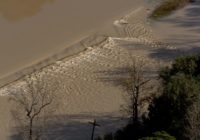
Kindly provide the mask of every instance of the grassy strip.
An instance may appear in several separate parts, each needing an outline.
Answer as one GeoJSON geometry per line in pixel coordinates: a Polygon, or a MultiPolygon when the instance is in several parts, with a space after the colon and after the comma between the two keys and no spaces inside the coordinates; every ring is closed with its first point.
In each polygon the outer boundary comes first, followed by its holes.
{"type": "Polygon", "coordinates": [[[173,11],[183,7],[188,3],[192,1],[193,0],[165,0],[162,4],[155,9],[150,16],[150,18],[155,19],[157,19],[170,15],[173,11]]]}

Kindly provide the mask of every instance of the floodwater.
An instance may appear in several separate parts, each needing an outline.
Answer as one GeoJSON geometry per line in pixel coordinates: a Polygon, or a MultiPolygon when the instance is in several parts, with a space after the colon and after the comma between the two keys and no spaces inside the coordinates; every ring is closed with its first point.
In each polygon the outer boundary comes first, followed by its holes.
{"type": "Polygon", "coordinates": [[[96,29],[111,21],[118,16],[127,11],[135,8],[140,6],[142,0],[0,0],[0,78],[4,76],[17,71],[21,69],[26,66],[39,61],[59,51],[68,46],[79,39],[87,35],[96,29]]]}

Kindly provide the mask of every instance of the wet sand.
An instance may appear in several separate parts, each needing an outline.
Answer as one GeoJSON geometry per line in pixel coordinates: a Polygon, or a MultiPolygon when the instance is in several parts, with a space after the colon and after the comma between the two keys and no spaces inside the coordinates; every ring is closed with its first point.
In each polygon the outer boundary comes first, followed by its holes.
{"type": "MultiPolygon", "coordinates": [[[[60,87],[58,92],[62,98],[60,101],[61,105],[57,110],[57,115],[63,117],[59,126],[50,128],[50,131],[53,130],[60,133],[56,133],[55,137],[64,140],[76,140],[89,139],[91,135],[87,133],[92,129],[87,123],[95,118],[101,124],[101,128],[97,128],[96,131],[95,136],[104,134],[112,130],[114,131],[125,124],[127,121],[120,118],[124,118],[124,113],[120,112],[121,106],[125,104],[124,97],[125,92],[122,87],[116,84],[117,81],[120,76],[117,70],[130,66],[130,55],[144,59],[149,63],[150,68],[147,69],[152,73],[159,69],[159,65],[164,66],[170,64],[170,61],[181,54],[183,53],[175,48],[179,48],[176,44],[170,45],[170,42],[167,42],[161,38],[162,29],[174,30],[172,28],[168,28],[165,23],[160,23],[161,28],[157,29],[154,25],[146,19],[147,15],[146,6],[136,11],[133,17],[125,15],[124,18],[114,21],[114,33],[113,37],[106,33],[100,33],[97,37],[93,36],[83,41],[83,44],[90,47],[75,55],[61,60],[42,69],[39,73],[42,76],[52,79],[44,82],[51,82],[56,81],[60,83],[60,87]],[[152,26],[154,30],[152,32],[151,28],[152,26]]],[[[0,112],[4,112],[0,119],[0,139],[7,140],[13,136],[13,129],[14,125],[11,120],[10,111],[12,109],[12,105],[7,101],[7,97],[0,97],[1,105],[0,112]]],[[[0,90],[0,94],[5,95],[21,89],[23,82],[20,80],[0,90]]],[[[189,20],[187,16],[183,15],[185,21],[189,20]]],[[[188,42],[194,42],[189,40],[192,38],[188,38],[188,42]]],[[[191,10],[195,10],[194,6],[191,10]]],[[[198,49],[198,47],[194,47],[194,49],[198,49]]],[[[164,21],[169,23],[169,20],[164,21]]]]}
{"type": "Polygon", "coordinates": [[[175,12],[171,15],[156,22],[153,22],[152,25],[153,33],[157,36],[160,41],[167,43],[175,47],[176,47],[176,51],[171,52],[163,49],[157,50],[158,51],[154,53],[156,54],[152,54],[152,57],[157,57],[155,56],[159,54],[159,58],[162,59],[173,59],[179,56],[195,54],[199,55],[200,51],[200,2],[197,2],[190,4],[183,8],[175,12]]]}
{"type": "MultiPolygon", "coordinates": [[[[53,64],[43,68],[39,73],[42,76],[52,79],[43,82],[51,82],[56,81],[60,83],[60,87],[58,92],[62,98],[60,107],[57,110],[57,116],[61,117],[64,116],[63,122],[55,127],[52,127],[54,131],[58,131],[55,136],[62,140],[75,140],[90,139],[90,133],[88,134],[91,128],[87,123],[95,118],[96,118],[102,126],[96,130],[96,135],[102,135],[111,130],[114,131],[118,128],[122,127],[126,122],[122,117],[120,110],[120,106],[124,103],[123,98],[123,94],[124,92],[121,87],[117,87],[111,82],[114,77],[110,77],[109,73],[116,70],[120,67],[125,67],[129,61],[129,54],[127,50],[120,45],[122,40],[130,39],[129,43],[137,41],[139,42],[146,38],[150,38],[148,31],[143,25],[143,21],[139,21],[145,17],[144,11],[145,7],[137,9],[133,14],[134,18],[133,19],[134,23],[124,25],[121,21],[121,17],[117,19],[114,23],[118,23],[119,24],[107,28],[114,31],[107,33],[107,29],[105,29],[106,33],[103,33],[103,29],[98,35],[93,35],[82,41],[83,46],[87,46],[87,49],[77,54],[70,57],[67,57],[53,64]],[[111,32],[116,35],[110,36],[111,32]]],[[[11,122],[12,117],[10,113],[12,107],[6,97],[1,97],[2,107],[0,111],[4,113],[0,119],[0,124],[2,124],[0,128],[0,139],[7,139],[15,137],[14,132],[15,125],[11,122]]],[[[5,96],[10,93],[11,92],[16,92],[22,88],[23,81],[19,80],[0,90],[0,94],[5,96]]],[[[130,14],[125,14],[123,20],[128,20],[130,14]]]]}
{"type": "Polygon", "coordinates": [[[15,0],[9,0],[5,1],[0,1],[0,68],[0,78],[2,82],[6,81],[8,82],[19,77],[19,73],[15,74],[14,76],[8,77],[10,75],[21,70],[26,67],[30,66],[39,62],[53,55],[58,54],[68,47],[77,42],[82,38],[84,38],[90,34],[94,33],[98,29],[110,23],[111,24],[114,18],[118,17],[140,6],[143,2],[140,0],[103,0],[99,1],[89,0],[36,0],[32,0],[26,1],[20,0],[16,2],[15,0]]]}

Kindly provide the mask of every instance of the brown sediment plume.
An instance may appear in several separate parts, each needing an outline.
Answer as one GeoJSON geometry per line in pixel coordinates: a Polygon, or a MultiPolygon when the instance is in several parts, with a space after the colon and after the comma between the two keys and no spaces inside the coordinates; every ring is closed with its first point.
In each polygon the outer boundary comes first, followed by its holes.
{"type": "Polygon", "coordinates": [[[33,16],[39,12],[41,10],[42,6],[48,3],[54,2],[56,0],[1,0],[0,3],[0,14],[6,19],[10,21],[16,21],[29,17],[33,16]]]}

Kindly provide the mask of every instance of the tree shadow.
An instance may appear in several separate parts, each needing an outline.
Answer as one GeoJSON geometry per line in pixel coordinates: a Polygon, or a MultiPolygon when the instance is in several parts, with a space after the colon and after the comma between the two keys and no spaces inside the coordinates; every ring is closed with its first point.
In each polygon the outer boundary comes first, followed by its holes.
{"type": "MultiPolygon", "coordinates": [[[[116,117],[112,114],[106,115],[99,115],[81,114],[78,114],[74,115],[66,115],[54,116],[52,120],[48,123],[44,133],[45,133],[43,139],[48,140],[86,140],[90,139],[92,131],[92,126],[88,123],[93,121],[93,119],[96,119],[98,124],[100,125],[100,127],[96,127],[95,132],[95,137],[104,135],[108,132],[114,132],[116,131],[127,124],[127,119],[123,119],[120,117],[116,117]]],[[[19,134],[15,134],[10,137],[11,140],[22,140],[22,138],[19,134]]]]}
{"type": "MultiPolygon", "coordinates": [[[[169,24],[170,26],[169,31],[171,31],[171,33],[169,32],[168,36],[166,36],[164,40],[165,42],[175,46],[178,48],[186,47],[191,48],[198,47],[200,46],[196,43],[199,43],[200,39],[200,2],[195,2],[178,11],[170,16],[159,20],[160,23],[163,24],[169,24]],[[178,29],[175,33],[173,30],[174,30],[178,29]],[[179,33],[179,28],[181,30],[179,33]]],[[[163,30],[163,27],[161,26],[160,30],[163,30]]]]}
{"type": "Polygon", "coordinates": [[[174,25],[175,26],[181,26],[187,28],[187,27],[189,28],[193,27],[191,28],[198,27],[199,29],[200,25],[200,2],[196,2],[192,4],[189,4],[191,5],[185,7],[184,10],[184,11],[183,15],[178,16],[175,14],[171,16],[161,19],[158,21],[170,23],[174,25]]]}
{"type": "Polygon", "coordinates": [[[178,49],[180,50],[171,50],[162,48],[151,51],[152,52],[148,55],[152,58],[163,61],[171,61],[179,57],[183,56],[192,55],[196,55],[200,54],[200,47],[196,48],[198,47],[194,47],[194,48],[184,50],[178,49]]]}
{"type": "MultiPolygon", "coordinates": [[[[126,82],[129,77],[130,79],[130,71],[132,70],[131,66],[125,66],[127,67],[123,66],[125,67],[121,67],[113,69],[114,70],[100,71],[96,72],[99,76],[98,80],[101,82],[108,84],[110,84],[114,86],[119,87],[123,89],[127,88],[126,82]]],[[[144,76],[144,78],[149,79],[153,79],[151,80],[157,79],[158,73],[158,69],[150,68],[152,66],[147,65],[144,70],[143,72],[144,76]]]]}
{"type": "Polygon", "coordinates": [[[179,49],[180,47],[180,49],[189,48],[199,47],[199,40],[198,36],[192,35],[180,35],[182,36],[178,35],[174,35],[168,40],[166,41],[168,42],[172,42],[171,44],[177,48],[179,49]]]}
{"type": "Polygon", "coordinates": [[[194,7],[187,9],[187,14],[186,12],[187,16],[195,18],[193,17],[200,17],[200,10],[199,5],[200,7],[200,2],[197,2],[193,4],[194,6],[194,7]]]}
{"type": "Polygon", "coordinates": [[[169,23],[171,28],[168,29],[172,31],[164,40],[164,42],[168,43],[172,46],[176,47],[177,49],[172,50],[164,48],[160,48],[151,50],[149,56],[158,60],[169,61],[173,60],[178,57],[187,55],[191,55],[200,54],[200,45],[199,47],[200,39],[200,1],[197,1],[187,6],[183,9],[182,14],[173,14],[170,16],[160,20],[161,24],[169,23]],[[180,27],[183,32],[173,32],[173,29],[179,28],[180,27]]]}
{"type": "Polygon", "coordinates": [[[172,61],[177,58],[179,57],[191,55],[199,55],[200,53],[200,48],[199,46],[195,46],[191,45],[190,48],[182,48],[174,50],[172,50],[164,48],[155,49],[150,52],[149,57],[155,59],[159,61],[163,61],[165,62],[172,61]]]}

